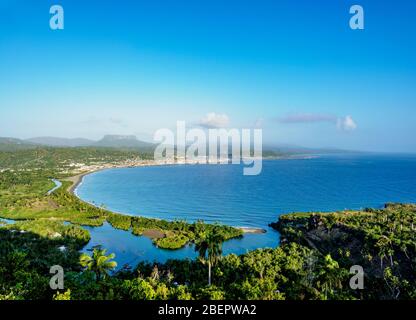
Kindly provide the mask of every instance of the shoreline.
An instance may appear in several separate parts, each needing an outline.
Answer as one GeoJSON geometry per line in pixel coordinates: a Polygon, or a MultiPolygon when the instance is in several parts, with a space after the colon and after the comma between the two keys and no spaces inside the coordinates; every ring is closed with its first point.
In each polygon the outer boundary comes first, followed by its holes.
{"type": "MultiPolygon", "coordinates": [[[[72,186],[71,184],[67,189],[68,192],[83,201],[84,200],[80,199],[76,193],[76,191],[77,187],[81,184],[84,176],[100,171],[99,169],[95,170],[87,171],[74,176],[73,176],[62,179],[64,181],[72,182],[72,186]]],[[[104,170],[106,169],[102,169],[100,170],[104,170]]]]}
{"type": "MultiPolygon", "coordinates": [[[[85,170],[82,170],[76,175],[61,179],[61,180],[73,182],[73,184],[66,190],[76,196],[78,196],[75,193],[76,189],[82,182],[83,177],[92,173],[101,171],[109,169],[128,168],[146,167],[155,166],[187,165],[219,165],[228,164],[230,159],[219,159],[219,163],[210,163],[208,158],[205,162],[200,159],[194,161],[184,160],[167,160],[163,161],[147,160],[129,160],[119,164],[108,164],[85,166],[85,170]]],[[[263,157],[262,161],[294,160],[307,160],[317,158],[320,156],[316,155],[298,154],[300,155],[277,157],[263,157]]]]}
{"type": "MultiPolygon", "coordinates": [[[[140,167],[158,166],[179,165],[183,165],[185,164],[194,165],[198,163],[184,163],[171,162],[167,163],[151,163],[131,165],[111,165],[109,166],[105,165],[100,168],[96,168],[77,174],[78,175],[67,177],[60,180],[72,182],[72,185],[67,188],[67,191],[71,194],[76,197],[81,201],[93,206],[97,206],[93,204],[83,200],[77,195],[76,190],[82,183],[85,176],[93,173],[98,172],[109,169],[135,168],[140,167]]],[[[245,234],[263,234],[267,232],[266,230],[262,228],[251,227],[231,226],[240,230],[245,234]]],[[[124,215],[133,216],[130,214],[116,212],[106,209],[112,213],[124,215]]],[[[148,217],[142,216],[146,218],[148,217]]]]}

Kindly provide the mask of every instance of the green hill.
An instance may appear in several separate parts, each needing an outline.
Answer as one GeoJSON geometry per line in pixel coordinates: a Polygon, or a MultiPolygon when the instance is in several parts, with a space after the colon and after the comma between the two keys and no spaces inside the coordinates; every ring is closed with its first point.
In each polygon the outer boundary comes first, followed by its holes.
{"type": "Polygon", "coordinates": [[[13,151],[31,149],[35,148],[38,146],[36,144],[24,141],[19,139],[6,137],[0,137],[0,151],[13,151]]]}

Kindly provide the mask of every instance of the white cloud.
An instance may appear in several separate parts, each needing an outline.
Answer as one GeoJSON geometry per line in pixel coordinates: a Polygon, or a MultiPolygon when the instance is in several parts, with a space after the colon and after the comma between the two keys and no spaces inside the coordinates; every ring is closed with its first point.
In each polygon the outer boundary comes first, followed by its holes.
{"type": "Polygon", "coordinates": [[[214,112],[210,113],[209,113],[205,116],[199,121],[199,125],[206,128],[220,128],[227,127],[229,123],[229,119],[227,115],[225,114],[218,114],[214,112]]]}
{"type": "Polygon", "coordinates": [[[356,129],[357,128],[357,124],[356,123],[350,115],[346,115],[348,116],[338,118],[337,123],[337,128],[344,131],[352,131],[356,129]]]}

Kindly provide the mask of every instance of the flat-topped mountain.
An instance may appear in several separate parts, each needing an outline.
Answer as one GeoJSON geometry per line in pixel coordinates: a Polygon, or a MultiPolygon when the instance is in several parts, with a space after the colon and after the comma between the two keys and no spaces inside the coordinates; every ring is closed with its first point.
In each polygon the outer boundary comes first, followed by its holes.
{"type": "Polygon", "coordinates": [[[137,139],[136,136],[132,135],[106,135],[100,140],[94,143],[93,146],[109,147],[124,148],[150,148],[154,147],[154,144],[142,141],[137,139]]]}

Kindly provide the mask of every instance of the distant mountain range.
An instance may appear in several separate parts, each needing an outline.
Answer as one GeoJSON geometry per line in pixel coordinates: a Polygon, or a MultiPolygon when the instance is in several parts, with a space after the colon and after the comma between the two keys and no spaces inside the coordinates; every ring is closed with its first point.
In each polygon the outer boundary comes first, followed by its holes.
{"type": "MultiPolygon", "coordinates": [[[[27,139],[5,138],[0,137],[0,151],[12,151],[30,149],[36,148],[41,146],[54,147],[102,147],[124,149],[134,149],[142,151],[153,151],[156,146],[157,145],[139,140],[133,135],[105,135],[102,139],[97,141],[83,138],[70,138],[48,137],[39,137],[27,139]]],[[[263,147],[263,155],[268,156],[293,155],[306,154],[310,155],[319,154],[344,153],[357,152],[355,151],[350,151],[333,148],[307,148],[295,145],[281,144],[265,144],[263,147]]]]}
{"type": "Polygon", "coordinates": [[[31,138],[23,141],[26,142],[33,143],[33,144],[49,146],[60,147],[75,147],[88,146],[92,145],[97,142],[92,140],[81,138],[68,138],[48,137],[38,137],[34,138],[31,138]]]}
{"type": "Polygon", "coordinates": [[[96,141],[83,138],[70,138],[48,137],[39,137],[22,140],[23,139],[9,138],[0,138],[0,150],[5,151],[9,151],[27,149],[35,148],[40,146],[59,147],[98,147],[121,148],[133,149],[148,150],[153,149],[156,145],[139,140],[134,135],[106,135],[100,140],[96,141]]]}
{"type": "Polygon", "coordinates": [[[153,148],[156,146],[155,144],[142,141],[137,139],[136,136],[132,135],[106,135],[100,140],[94,143],[93,146],[109,147],[118,148],[139,148],[137,149],[153,148]]]}
{"type": "Polygon", "coordinates": [[[18,139],[5,137],[6,138],[0,137],[0,151],[8,151],[23,150],[33,148],[37,147],[36,146],[35,144],[18,139]]]}

